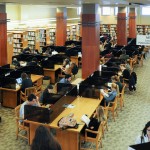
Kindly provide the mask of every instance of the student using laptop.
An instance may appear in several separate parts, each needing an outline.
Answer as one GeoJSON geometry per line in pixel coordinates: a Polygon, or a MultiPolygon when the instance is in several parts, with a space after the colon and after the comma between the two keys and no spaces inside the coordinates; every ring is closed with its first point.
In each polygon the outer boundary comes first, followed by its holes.
{"type": "Polygon", "coordinates": [[[33,94],[30,94],[28,97],[27,101],[26,101],[23,103],[22,104],[20,108],[20,118],[24,118],[24,106],[27,105],[36,106],[40,106],[39,99],[38,97],[33,94]]]}
{"type": "Polygon", "coordinates": [[[24,92],[25,92],[25,89],[33,86],[32,80],[30,79],[26,73],[22,73],[21,76],[22,80],[21,91],[24,92]]]}
{"type": "Polygon", "coordinates": [[[71,81],[71,75],[67,74],[66,73],[65,78],[63,78],[58,82],[61,83],[72,84],[70,83],[71,81]]]}

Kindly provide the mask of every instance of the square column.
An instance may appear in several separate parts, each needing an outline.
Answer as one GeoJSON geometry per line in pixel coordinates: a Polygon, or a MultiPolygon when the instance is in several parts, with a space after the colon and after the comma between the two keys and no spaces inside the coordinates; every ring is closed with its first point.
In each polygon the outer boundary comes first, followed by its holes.
{"type": "Polygon", "coordinates": [[[98,12],[99,5],[97,4],[83,4],[82,21],[82,78],[86,78],[96,70],[98,69],[99,63],[99,46],[100,28],[100,16],[98,12]]]}
{"type": "Polygon", "coordinates": [[[117,24],[117,45],[122,46],[127,45],[127,21],[126,12],[126,8],[124,7],[119,7],[118,9],[117,24]]]}
{"type": "Polygon", "coordinates": [[[0,66],[7,64],[7,17],[5,5],[0,5],[0,66]]]}
{"type": "Polygon", "coordinates": [[[135,8],[130,8],[129,17],[129,38],[136,38],[136,15],[135,8]]]}
{"type": "Polygon", "coordinates": [[[67,23],[66,19],[67,21],[67,9],[65,8],[57,8],[56,19],[56,46],[64,46],[66,41],[66,35],[67,23]]]}

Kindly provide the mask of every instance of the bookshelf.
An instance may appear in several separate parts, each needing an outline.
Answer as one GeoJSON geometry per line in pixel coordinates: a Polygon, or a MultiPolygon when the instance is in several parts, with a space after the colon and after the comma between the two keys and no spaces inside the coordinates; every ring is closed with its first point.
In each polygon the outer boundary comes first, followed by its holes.
{"type": "Polygon", "coordinates": [[[77,39],[77,25],[71,25],[71,40],[76,41],[77,39]]]}
{"type": "Polygon", "coordinates": [[[32,50],[38,49],[39,50],[40,49],[40,45],[39,34],[39,30],[28,30],[28,47],[32,50]]]}
{"type": "Polygon", "coordinates": [[[40,43],[40,50],[42,50],[42,47],[46,46],[46,29],[39,29],[39,33],[40,43]]]}
{"type": "Polygon", "coordinates": [[[47,28],[46,31],[46,44],[49,45],[55,45],[56,39],[56,27],[49,27],[51,28],[47,28]]]}
{"type": "Polygon", "coordinates": [[[26,31],[13,31],[13,55],[16,55],[20,53],[24,48],[28,47],[28,32],[26,31]]]}
{"type": "Polygon", "coordinates": [[[7,63],[10,64],[12,63],[13,49],[13,33],[7,33],[7,63]]]}
{"type": "Polygon", "coordinates": [[[138,25],[136,26],[137,32],[137,34],[145,35],[150,34],[150,25],[138,25]]]}
{"type": "Polygon", "coordinates": [[[66,33],[67,31],[66,36],[67,36],[66,39],[67,41],[71,40],[71,33],[70,26],[67,26],[67,30],[66,33]]]}
{"type": "Polygon", "coordinates": [[[115,24],[101,24],[100,27],[100,34],[110,34],[112,36],[116,36],[117,34],[117,25],[115,24]]]}
{"type": "Polygon", "coordinates": [[[67,41],[71,40],[75,41],[79,40],[81,36],[79,35],[81,35],[80,26],[81,25],[75,24],[69,24],[71,25],[67,25],[67,35],[66,33],[67,37],[67,41]]]}

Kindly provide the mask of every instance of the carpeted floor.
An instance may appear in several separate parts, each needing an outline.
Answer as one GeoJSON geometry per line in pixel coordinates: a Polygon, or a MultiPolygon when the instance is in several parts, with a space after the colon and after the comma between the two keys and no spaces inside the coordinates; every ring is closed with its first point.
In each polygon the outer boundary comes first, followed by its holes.
{"type": "MultiPolygon", "coordinates": [[[[125,96],[125,108],[124,106],[122,113],[119,109],[119,115],[117,118],[115,123],[110,117],[108,121],[108,132],[106,132],[105,137],[102,141],[103,142],[103,146],[102,150],[127,150],[128,146],[132,144],[134,144],[136,138],[141,132],[146,122],[150,120],[149,116],[150,112],[150,78],[149,80],[150,74],[150,70],[149,68],[150,64],[150,60],[147,56],[147,58],[144,62],[144,66],[142,67],[136,67],[135,70],[137,74],[138,78],[137,85],[137,90],[136,92],[132,92],[126,91],[125,96]]],[[[30,148],[28,145],[26,140],[19,138],[17,141],[15,134],[16,126],[14,114],[14,110],[12,109],[1,107],[0,110],[0,116],[2,116],[2,121],[0,124],[0,150],[29,150],[30,148]]],[[[92,148],[93,150],[95,149],[93,144],[91,144],[87,143],[87,146],[92,148]]],[[[77,75],[76,78],[81,76],[81,72],[80,70],[78,77],[77,75]]]]}

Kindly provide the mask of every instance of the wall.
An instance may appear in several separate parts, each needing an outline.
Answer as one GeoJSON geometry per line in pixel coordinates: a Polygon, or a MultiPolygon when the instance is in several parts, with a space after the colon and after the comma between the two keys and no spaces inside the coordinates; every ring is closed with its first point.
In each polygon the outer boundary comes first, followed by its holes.
{"type": "MultiPolygon", "coordinates": [[[[8,29],[17,28],[19,23],[20,25],[19,26],[24,25],[27,27],[31,26],[31,27],[36,25],[37,26],[45,26],[48,24],[55,24],[56,22],[51,20],[50,22],[49,18],[55,18],[56,16],[56,8],[52,8],[52,6],[44,6],[39,5],[35,6],[31,5],[6,5],[7,18],[11,20],[12,21],[8,23],[8,29]],[[28,24],[27,22],[28,20],[28,24]]],[[[67,23],[79,23],[80,21],[80,17],[81,16],[77,15],[77,8],[67,8],[67,16],[68,14],[67,20],[68,18],[67,23]]],[[[100,18],[101,24],[117,24],[117,16],[114,15],[114,9],[112,6],[111,11],[111,15],[109,16],[101,16],[100,14],[100,18]]],[[[150,16],[141,16],[140,13],[140,7],[138,7],[137,10],[137,25],[140,24],[150,24],[150,16]]]]}

